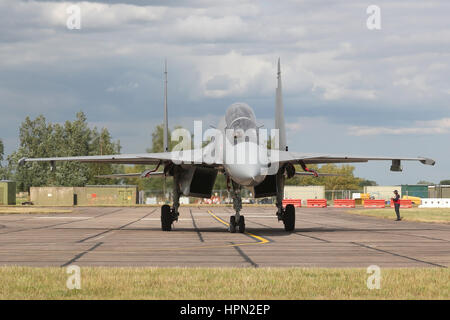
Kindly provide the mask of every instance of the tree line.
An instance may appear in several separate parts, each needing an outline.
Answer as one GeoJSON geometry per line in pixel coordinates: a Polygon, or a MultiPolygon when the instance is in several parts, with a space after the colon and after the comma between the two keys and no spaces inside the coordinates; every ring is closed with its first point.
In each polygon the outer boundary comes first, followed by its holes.
{"type": "Polygon", "coordinates": [[[82,186],[92,184],[113,184],[118,182],[111,179],[97,178],[96,175],[111,174],[120,169],[112,164],[89,164],[74,162],[58,162],[56,170],[52,171],[49,163],[43,162],[30,162],[18,167],[18,159],[25,157],[29,158],[75,156],[103,155],[120,153],[120,141],[113,141],[109,131],[105,128],[99,129],[89,127],[86,116],[83,112],[77,112],[75,120],[61,124],[48,122],[42,114],[32,121],[28,116],[22,123],[19,129],[19,147],[4,160],[4,149],[3,144],[0,140],[0,161],[5,160],[6,164],[0,167],[0,178],[16,181],[18,191],[28,191],[31,186],[82,186]]]}

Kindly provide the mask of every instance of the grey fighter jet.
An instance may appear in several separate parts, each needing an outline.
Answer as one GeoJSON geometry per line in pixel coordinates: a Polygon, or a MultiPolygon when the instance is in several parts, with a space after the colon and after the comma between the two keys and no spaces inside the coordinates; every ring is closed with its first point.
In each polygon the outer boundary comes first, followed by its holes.
{"type": "Polygon", "coordinates": [[[24,158],[19,161],[19,166],[34,161],[49,161],[53,169],[56,161],[75,161],[87,163],[106,163],[156,165],[154,169],[135,174],[127,174],[109,175],[104,177],[137,177],[148,178],[159,175],[172,176],[174,180],[172,207],[168,205],[161,206],[161,223],[163,231],[170,231],[174,222],[178,220],[179,199],[181,195],[204,198],[211,197],[213,187],[218,173],[225,175],[232,191],[235,214],[230,217],[230,232],[245,232],[245,219],[240,213],[242,207],[241,194],[241,187],[250,188],[255,198],[276,196],[277,218],[283,222],[285,231],[295,230],[295,209],[293,205],[288,205],[284,208],[282,203],[285,179],[291,178],[295,175],[325,175],[308,168],[308,164],[343,163],[356,163],[372,161],[391,161],[390,171],[402,171],[401,161],[418,161],[427,165],[434,165],[436,161],[423,157],[381,157],[321,154],[308,154],[289,151],[286,142],[286,137],[282,94],[280,60],[278,64],[275,115],[275,145],[268,149],[265,140],[261,138],[254,111],[246,103],[235,103],[228,107],[224,116],[216,128],[210,143],[203,147],[201,143],[196,147],[172,151],[168,151],[167,88],[167,65],[165,69],[164,137],[164,152],[158,153],[127,154],[44,158],[24,158]],[[300,165],[303,171],[298,173],[293,165],[300,165]],[[249,159],[256,155],[258,159],[249,159]],[[161,167],[164,171],[156,171],[161,167]]]}

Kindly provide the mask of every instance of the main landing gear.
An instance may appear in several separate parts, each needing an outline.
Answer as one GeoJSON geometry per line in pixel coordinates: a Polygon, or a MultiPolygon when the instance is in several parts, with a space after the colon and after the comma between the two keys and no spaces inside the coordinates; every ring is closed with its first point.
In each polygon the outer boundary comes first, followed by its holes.
{"type": "Polygon", "coordinates": [[[285,231],[293,231],[295,228],[295,208],[292,204],[288,204],[285,209],[282,218],[282,220],[284,224],[285,231]]]}
{"type": "Polygon", "coordinates": [[[163,205],[161,208],[161,222],[162,230],[165,231],[171,231],[173,222],[178,220],[179,213],[173,209],[171,209],[169,205],[163,205]]]}
{"type": "Polygon", "coordinates": [[[278,210],[277,215],[279,221],[283,221],[284,225],[284,229],[289,232],[294,230],[295,228],[295,208],[292,204],[288,204],[285,209],[281,208],[281,210],[278,210]]]}
{"type": "Polygon", "coordinates": [[[283,208],[282,202],[284,194],[283,190],[284,188],[284,175],[279,173],[277,176],[277,184],[278,188],[276,198],[277,213],[278,221],[283,221],[284,225],[284,229],[289,232],[295,230],[295,207],[291,204],[286,205],[286,208],[283,208]]]}
{"type": "Polygon", "coordinates": [[[239,185],[233,181],[232,182],[233,191],[232,189],[233,201],[233,207],[235,211],[235,215],[230,217],[229,231],[232,233],[238,232],[240,233],[244,233],[245,231],[245,217],[240,215],[240,211],[242,208],[241,189],[240,185],[239,185]]]}
{"type": "Polygon", "coordinates": [[[172,209],[169,205],[163,205],[161,208],[161,227],[163,231],[171,231],[173,222],[178,221],[179,214],[178,210],[179,206],[179,199],[181,195],[180,188],[178,182],[178,175],[176,171],[174,175],[173,199],[173,205],[172,209]]]}

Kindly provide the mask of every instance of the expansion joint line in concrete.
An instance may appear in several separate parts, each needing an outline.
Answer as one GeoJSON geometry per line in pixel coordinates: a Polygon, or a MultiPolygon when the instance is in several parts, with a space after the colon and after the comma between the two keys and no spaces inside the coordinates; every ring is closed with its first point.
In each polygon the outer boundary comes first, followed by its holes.
{"type": "Polygon", "coordinates": [[[367,245],[361,243],[355,242],[351,242],[352,244],[369,249],[370,249],[387,254],[389,254],[398,257],[404,258],[409,260],[426,264],[431,265],[436,267],[447,268],[447,266],[443,265],[418,259],[403,255],[399,254],[386,250],[384,250],[367,245]]]}
{"type": "Polygon", "coordinates": [[[75,262],[80,258],[86,254],[94,250],[98,247],[103,244],[103,242],[99,242],[90,248],[79,254],[74,257],[74,258],[67,262],[61,265],[61,267],[65,267],[69,265],[70,265],[75,262]]]}

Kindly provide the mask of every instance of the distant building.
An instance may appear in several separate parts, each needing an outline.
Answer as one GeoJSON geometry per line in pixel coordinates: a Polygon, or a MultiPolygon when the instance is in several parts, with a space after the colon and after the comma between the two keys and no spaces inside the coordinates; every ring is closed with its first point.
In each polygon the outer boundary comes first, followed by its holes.
{"type": "Polygon", "coordinates": [[[0,205],[15,205],[16,203],[16,184],[14,181],[4,180],[0,180],[0,205]]]}
{"type": "Polygon", "coordinates": [[[393,196],[393,191],[396,190],[399,192],[400,196],[404,195],[403,194],[402,190],[402,186],[365,186],[364,189],[364,193],[369,194],[370,194],[370,198],[389,201],[393,196]]]}
{"type": "Polygon", "coordinates": [[[450,185],[436,185],[434,186],[428,186],[428,198],[450,198],[450,185]]]}
{"type": "Polygon", "coordinates": [[[306,199],[325,199],[325,186],[285,186],[284,191],[284,199],[302,199],[302,205],[306,205],[306,199]]]}

